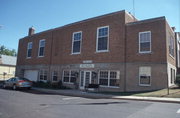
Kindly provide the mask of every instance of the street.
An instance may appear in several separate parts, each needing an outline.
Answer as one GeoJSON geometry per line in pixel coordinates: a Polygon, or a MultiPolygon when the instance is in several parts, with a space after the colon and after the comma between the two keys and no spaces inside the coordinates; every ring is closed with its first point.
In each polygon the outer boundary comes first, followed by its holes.
{"type": "Polygon", "coordinates": [[[180,118],[180,104],[170,103],[151,102],[143,101],[120,100],[110,99],[91,99],[78,97],[74,97],[57,95],[42,93],[33,90],[27,91],[17,91],[0,89],[0,118],[162,118],[180,118]]]}

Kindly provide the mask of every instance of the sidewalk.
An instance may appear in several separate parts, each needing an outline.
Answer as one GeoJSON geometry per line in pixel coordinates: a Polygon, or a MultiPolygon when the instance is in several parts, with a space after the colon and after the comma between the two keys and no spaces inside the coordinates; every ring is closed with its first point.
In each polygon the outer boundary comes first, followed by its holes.
{"type": "Polygon", "coordinates": [[[100,99],[115,99],[130,100],[146,101],[159,102],[175,103],[180,103],[180,98],[173,98],[157,97],[147,97],[131,96],[123,96],[109,95],[98,93],[86,92],[78,90],[57,90],[49,89],[41,88],[37,88],[33,87],[32,90],[37,90],[35,91],[43,92],[51,94],[56,94],[68,96],[81,97],[89,98],[100,99]]]}

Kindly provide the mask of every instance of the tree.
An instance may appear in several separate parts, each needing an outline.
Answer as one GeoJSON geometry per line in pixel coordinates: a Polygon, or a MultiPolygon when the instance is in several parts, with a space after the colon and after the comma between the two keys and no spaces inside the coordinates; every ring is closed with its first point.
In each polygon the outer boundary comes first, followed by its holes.
{"type": "Polygon", "coordinates": [[[1,54],[4,55],[13,56],[17,56],[16,50],[14,49],[9,49],[7,48],[3,45],[1,45],[0,48],[0,56],[1,54]]]}

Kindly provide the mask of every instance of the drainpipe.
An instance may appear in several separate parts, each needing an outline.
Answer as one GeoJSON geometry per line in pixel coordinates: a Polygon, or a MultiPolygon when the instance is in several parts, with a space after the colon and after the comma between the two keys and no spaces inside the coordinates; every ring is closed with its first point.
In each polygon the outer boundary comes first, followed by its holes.
{"type": "Polygon", "coordinates": [[[51,75],[51,70],[50,72],[51,68],[52,62],[53,51],[52,53],[53,45],[53,30],[51,36],[52,40],[51,38],[52,41],[51,44],[50,54],[51,53],[50,57],[49,70],[49,79],[50,81],[52,76],[51,75]]]}
{"type": "Polygon", "coordinates": [[[123,46],[125,46],[124,50],[125,48],[124,53],[124,92],[126,92],[126,71],[127,67],[126,62],[127,64],[126,60],[126,56],[127,56],[126,52],[127,48],[126,50],[127,46],[127,35],[126,37],[127,30],[126,23],[125,26],[125,36],[124,34],[125,38],[124,36],[125,41],[125,45],[123,46]]]}

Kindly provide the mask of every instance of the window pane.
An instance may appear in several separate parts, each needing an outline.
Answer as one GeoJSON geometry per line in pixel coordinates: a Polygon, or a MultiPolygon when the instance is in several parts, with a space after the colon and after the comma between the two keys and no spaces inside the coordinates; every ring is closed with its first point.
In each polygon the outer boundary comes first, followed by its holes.
{"type": "Polygon", "coordinates": [[[57,76],[53,76],[53,81],[57,81],[57,76]]]}
{"type": "Polygon", "coordinates": [[[98,50],[107,50],[108,40],[108,38],[106,37],[101,37],[103,38],[98,38],[98,50]]]}
{"type": "Polygon", "coordinates": [[[69,77],[64,77],[64,82],[69,82],[69,77]]]}
{"type": "Polygon", "coordinates": [[[53,74],[53,81],[57,81],[58,77],[58,75],[57,71],[54,71],[53,74]]]}
{"type": "Polygon", "coordinates": [[[74,36],[74,41],[82,40],[81,39],[81,33],[75,33],[74,36]]]}
{"type": "Polygon", "coordinates": [[[45,47],[45,40],[41,40],[40,43],[40,47],[45,47]]]}
{"type": "Polygon", "coordinates": [[[139,77],[140,81],[140,84],[143,84],[150,85],[151,73],[151,68],[149,67],[140,67],[139,70],[140,79],[139,77]]]}
{"type": "Polygon", "coordinates": [[[150,83],[150,76],[148,76],[144,75],[145,76],[141,75],[143,76],[140,76],[140,84],[145,84],[149,85],[150,83]]]}
{"type": "Polygon", "coordinates": [[[145,43],[140,43],[140,51],[150,51],[150,42],[143,42],[145,43]]]}
{"type": "Polygon", "coordinates": [[[73,53],[81,52],[80,51],[80,41],[75,41],[73,44],[73,53]]]}
{"type": "Polygon", "coordinates": [[[76,81],[76,77],[71,77],[70,80],[71,83],[75,83],[76,81]]]}
{"type": "Polygon", "coordinates": [[[100,79],[99,82],[100,85],[108,86],[108,79],[100,79]]]}
{"type": "Polygon", "coordinates": [[[119,85],[120,80],[118,79],[110,79],[110,86],[114,86],[118,87],[119,85]]]}
{"type": "Polygon", "coordinates": [[[40,80],[43,80],[43,75],[40,75],[40,80]]]}
{"type": "Polygon", "coordinates": [[[64,71],[64,77],[69,77],[69,71],[64,71]]]}
{"type": "Polygon", "coordinates": [[[99,32],[98,36],[101,37],[109,35],[108,34],[108,27],[103,28],[99,29],[99,32]]]}
{"type": "Polygon", "coordinates": [[[44,47],[40,47],[39,54],[39,56],[44,56],[44,47]]]}
{"type": "Polygon", "coordinates": [[[147,51],[152,51],[150,50],[151,44],[150,45],[151,40],[151,32],[141,32],[140,35],[139,39],[140,47],[140,52],[147,51]]]}
{"type": "Polygon", "coordinates": [[[31,57],[32,51],[32,49],[28,49],[28,52],[27,57],[31,57]]]}

